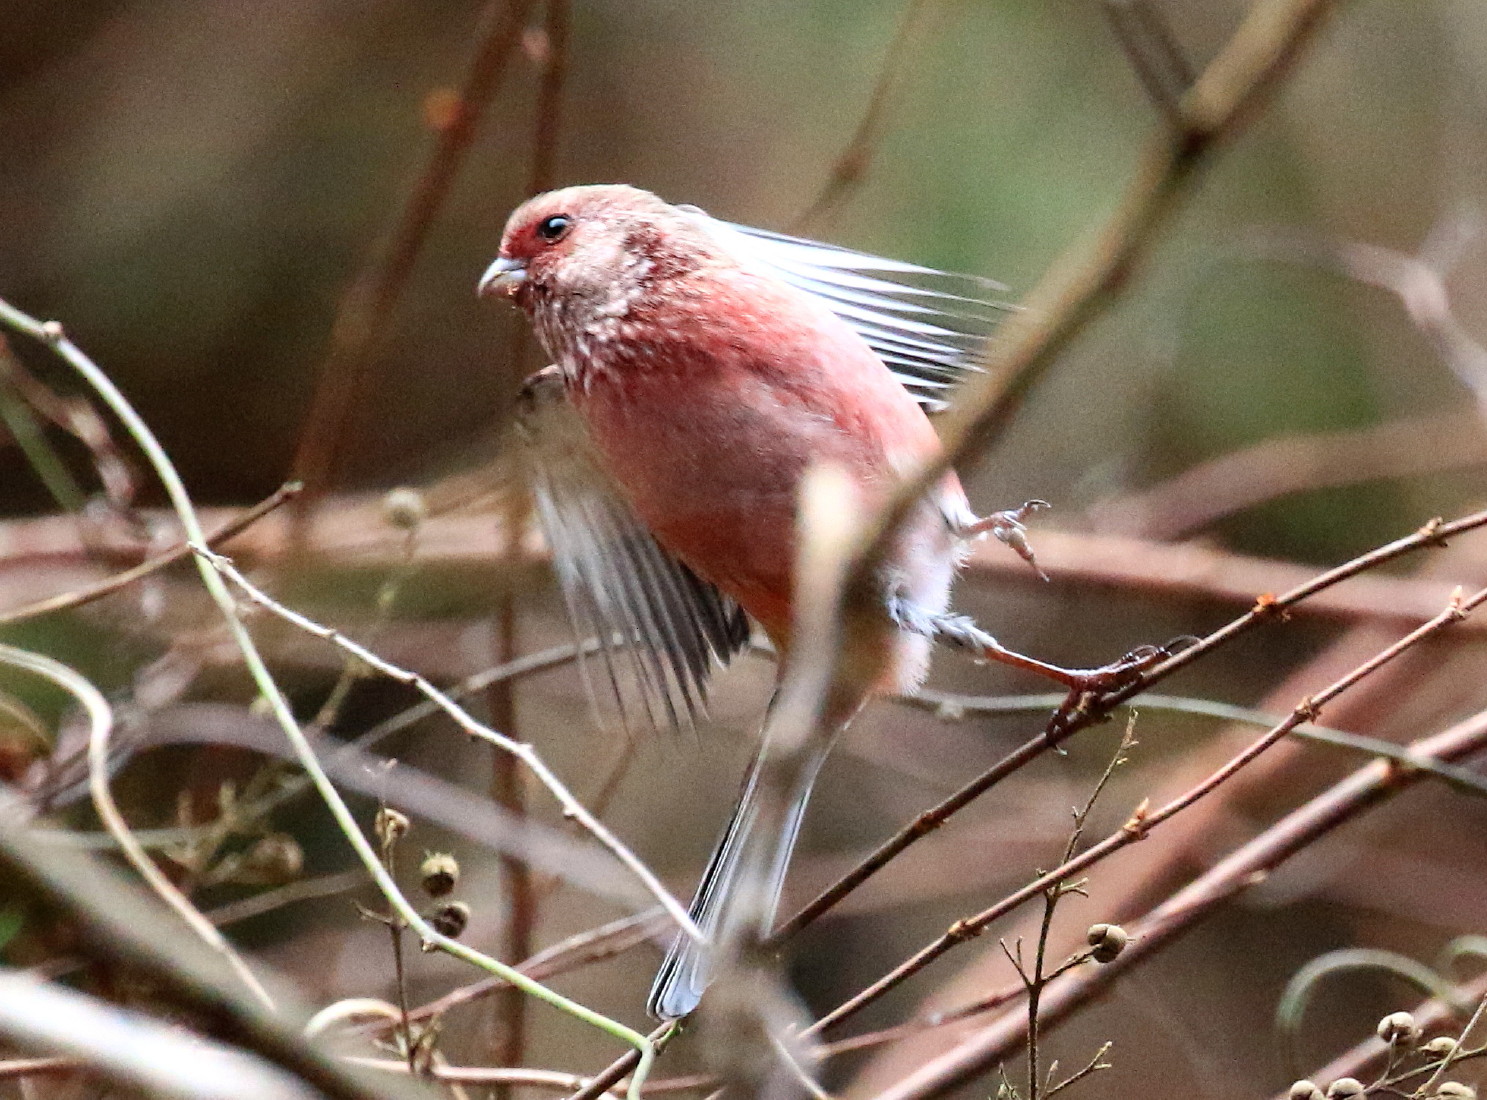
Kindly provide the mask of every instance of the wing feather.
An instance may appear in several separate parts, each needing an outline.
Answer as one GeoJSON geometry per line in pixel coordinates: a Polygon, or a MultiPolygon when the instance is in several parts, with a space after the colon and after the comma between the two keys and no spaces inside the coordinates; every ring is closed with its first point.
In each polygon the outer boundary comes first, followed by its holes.
{"type": "MultiPolygon", "coordinates": [[[[749,624],[741,608],[663,549],[646,528],[600,465],[579,415],[568,403],[560,374],[552,366],[530,377],[523,389],[519,423],[528,475],[572,624],[581,637],[597,636],[606,692],[600,693],[586,668],[583,676],[592,695],[611,694],[627,726],[633,709],[652,728],[690,729],[705,714],[709,677],[749,644],[749,624]]],[[[997,283],[714,219],[696,208],[684,207],[732,255],[817,298],[862,337],[906,389],[930,412],[945,408],[950,391],[977,366],[978,349],[1010,306],[997,299],[1006,289],[997,283]]]]}
{"type": "MultiPolygon", "coordinates": [[[[572,624],[580,636],[598,636],[605,683],[628,726],[632,708],[653,728],[691,729],[706,713],[707,687],[712,674],[748,645],[750,629],[744,612],[716,587],[698,577],[656,541],[603,470],[580,417],[567,400],[560,374],[551,366],[529,378],[523,388],[518,418],[524,464],[572,624]]],[[[595,680],[584,673],[590,691],[595,680]]]]}
{"type": "Polygon", "coordinates": [[[1010,305],[997,299],[1007,289],[994,281],[956,274],[716,219],[693,207],[684,207],[712,237],[738,259],[765,269],[784,281],[816,297],[858,333],[913,396],[930,412],[946,407],[946,392],[978,367],[978,350],[1010,305]]]}

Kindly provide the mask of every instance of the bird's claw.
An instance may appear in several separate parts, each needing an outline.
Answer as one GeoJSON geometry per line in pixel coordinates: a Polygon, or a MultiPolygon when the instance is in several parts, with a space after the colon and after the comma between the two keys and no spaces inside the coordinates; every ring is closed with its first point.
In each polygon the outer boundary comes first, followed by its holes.
{"type": "Polygon", "coordinates": [[[1172,655],[1189,640],[1184,638],[1162,645],[1145,645],[1137,647],[1111,663],[1094,669],[1074,670],[1067,681],[1068,695],[1052,717],[1049,727],[1050,735],[1056,737],[1071,731],[1071,725],[1075,719],[1097,709],[1111,696],[1124,691],[1141,680],[1146,672],[1172,655]]]}
{"type": "Polygon", "coordinates": [[[1039,565],[1029,540],[1025,522],[1030,515],[1051,507],[1048,501],[1033,499],[1016,508],[991,513],[972,524],[966,533],[971,536],[990,534],[1019,555],[1036,573],[1045,582],[1050,579],[1039,565]]]}

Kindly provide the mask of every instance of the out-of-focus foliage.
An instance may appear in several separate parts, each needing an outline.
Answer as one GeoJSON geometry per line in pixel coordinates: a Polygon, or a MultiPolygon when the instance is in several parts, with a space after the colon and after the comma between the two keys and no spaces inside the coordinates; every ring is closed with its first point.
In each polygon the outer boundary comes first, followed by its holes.
{"type": "MultiPolygon", "coordinates": [[[[76,1],[0,4],[0,296],[64,322],[155,426],[200,501],[244,504],[285,478],[343,289],[376,251],[432,142],[429,117],[463,72],[484,5],[471,0],[76,1]]],[[[1047,497],[1064,528],[1094,527],[1100,503],[1267,438],[1365,427],[1411,415],[1467,415],[1476,404],[1393,294],[1276,254],[1275,242],[1361,241],[1413,254],[1435,232],[1481,220],[1487,193],[1487,10],[1471,0],[1359,1],[1341,9],[1277,101],[1222,158],[1119,307],[1082,336],[969,483],[983,508],[1047,497]]],[[[862,184],[811,234],[878,253],[1003,280],[1015,298],[1112,209],[1157,118],[1094,0],[924,0],[862,184]]],[[[786,229],[810,205],[859,121],[905,8],[900,0],[576,0],[557,154],[558,182],[628,181],[733,220],[786,229]]],[[[1481,929],[1482,806],[1433,792],[1391,819],[1410,836],[1353,834],[1329,867],[1304,869],[1250,906],[1233,906],[1056,1041],[1082,1053],[1113,1034],[1117,1069],[1086,1088],[1147,1097],[1259,1095],[1284,1083],[1267,1022],[1288,973],[1322,949],[1362,941],[1426,958],[1450,935],[1481,929]]],[[[538,41],[530,36],[485,119],[358,395],[337,484],[345,490],[392,485],[484,461],[528,363],[510,361],[518,317],[475,300],[474,286],[528,177],[538,41]]],[[[871,896],[802,940],[797,978],[813,1005],[832,1006],[954,920],[1056,858],[1073,805],[1107,758],[1103,742],[1041,767],[962,821],[983,847],[941,850],[918,879],[871,896]]],[[[886,707],[868,714],[827,773],[799,874],[801,896],[1034,728],[1030,719],[954,726],[886,707]]],[[[515,591],[522,651],[562,639],[564,625],[546,578],[534,571],[416,570],[401,585],[389,622],[373,625],[384,573],[325,565],[275,578],[276,590],[449,677],[489,664],[496,594],[515,591]]],[[[646,743],[614,806],[614,825],[685,894],[731,790],[770,676],[764,662],[746,664],[717,698],[720,730],[697,745],[646,743]]],[[[1328,564],[1482,499],[1480,465],[1291,494],[1193,533],[1250,554],[1328,564]]],[[[1099,663],[1135,644],[1212,627],[1229,609],[1155,603],[1132,594],[967,585],[959,601],[1010,644],[1065,662],[1099,663]]],[[[255,922],[244,935],[319,997],[390,993],[386,936],[336,898],[255,922]]],[[[141,629],[128,601],[4,634],[5,640],[56,654],[123,695],[165,650],[170,629],[141,629]]],[[[575,675],[559,672],[517,691],[520,734],[588,792],[616,749],[595,733],[575,675]]],[[[247,782],[254,757],[231,749],[165,750],[123,774],[119,792],[140,827],[173,824],[183,786],[207,814],[224,781],[247,782]]],[[[1180,686],[1252,703],[1332,633],[1300,624],[1239,646],[1180,686]]],[[[1230,0],[1171,0],[1157,5],[1196,66],[1225,40],[1246,7],[1230,0]]],[[[635,1022],[651,957],[643,952],[567,980],[565,990],[635,1022]]],[[[390,751],[483,791],[488,754],[431,724],[390,751]]],[[[507,913],[495,861],[461,849],[473,941],[495,950],[507,913]]],[[[615,1052],[534,1009],[528,1065],[592,1069],[615,1052]]],[[[1487,237],[1464,244],[1449,283],[1453,317],[1487,341],[1487,237]]],[[[1314,1023],[1317,1058],[1364,1034],[1394,1002],[1371,986],[1314,1023]]],[[[22,451],[0,434],[0,513],[18,518],[51,508],[22,451]]],[[[312,872],[348,866],[324,815],[300,801],[274,820],[297,836],[312,872]]],[[[1206,735],[1210,722],[1151,717],[1132,767],[1156,770],[1206,735]]],[[[571,888],[544,907],[537,946],[615,914],[571,888]]],[[[337,668],[296,651],[288,680],[307,716],[321,703],[337,668]]],[[[358,685],[339,726],[356,732],[408,699],[392,688],[358,685]]],[[[938,681],[977,692],[1027,687],[1022,681],[942,657],[938,681]]],[[[414,960],[416,994],[434,996],[469,975],[445,958],[414,960]]],[[[233,668],[209,665],[190,694],[246,702],[250,694],[233,668]]],[[[474,1063],[487,1025],[458,1020],[449,1041],[474,1063]]],[[[65,718],[55,695],[5,682],[49,722],[65,718]]],[[[1143,795],[1139,775],[1110,797],[1110,827],[1143,795]]],[[[170,588],[165,613],[201,622],[205,606],[170,588]]],[[[877,1024],[901,1017],[933,981],[864,1018],[877,1024]]],[[[29,962],[53,945],[33,928],[14,939],[29,962]]],[[[1105,919],[1097,876],[1075,922],[1105,919]]],[[[65,391],[73,383],[31,348],[24,359],[65,391]]],[[[433,829],[417,846],[453,846],[433,829]]],[[[61,445],[84,477],[83,452],[61,445]]]]}

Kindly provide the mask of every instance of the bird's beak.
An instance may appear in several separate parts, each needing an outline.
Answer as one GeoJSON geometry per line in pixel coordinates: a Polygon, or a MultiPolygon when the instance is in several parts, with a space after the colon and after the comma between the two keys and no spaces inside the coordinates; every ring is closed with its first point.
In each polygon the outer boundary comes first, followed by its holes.
{"type": "Polygon", "coordinates": [[[526,277],[526,268],[520,260],[499,256],[486,270],[482,276],[478,285],[478,296],[487,297],[498,295],[509,297],[513,296],[526,277]]]}

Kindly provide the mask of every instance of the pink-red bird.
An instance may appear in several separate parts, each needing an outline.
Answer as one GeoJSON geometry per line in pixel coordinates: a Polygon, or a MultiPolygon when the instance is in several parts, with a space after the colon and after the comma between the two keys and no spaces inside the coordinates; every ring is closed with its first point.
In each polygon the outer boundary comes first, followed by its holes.
{"type": "MultiPolygon", "coordinates": [[[[748,643],[747,613],[783,655],[791,648],[798,499],[802,478],[813,463],[831,462],[849,478],[866,508],[885,500],[906,473],[940,446],[928,415],[970,363],[994,308],[981,301],[989,284],[719,221],[633,187],[579,186],[536,196],[513,213],[479,291],[511,297],[527,314],[553,364],[527,381],[521,418],[535,467],[538,504],[576,626],[629,653],[640,696],[657,722],[685,725],[704,702],[707,676],[748,643]]],[[[949,613],[950,590],[966,540],[991,531],[1022,551],[1022,509],[978,519],[952,473],[901,528],[881,569],[882,624],[867,659],[878,691],[908,690],[921,683],[936,639],[1051,677],[1078,692],[1103,686],[1111,673],[1063,670],[1005,649],[966,619],[949,613]]],[[[754,814],[756,771],[753,767],[693,901],[692,914],[704,935],[716,934],[739,876],[740,857],[754,814]]],[[[656,980],[647,1007],[660,1018],[678,1019],[694,1010],[708,981],[707,949],[680,936],[656,980]]],[[[781,841],[771,897],[777,894],[809,790],[806,784],[781,841]]],[[[852,698],[830,717],[844,727],[863,702],[852,698]]]]}

